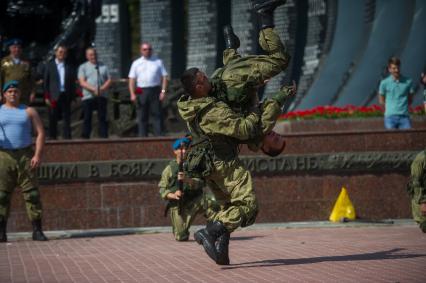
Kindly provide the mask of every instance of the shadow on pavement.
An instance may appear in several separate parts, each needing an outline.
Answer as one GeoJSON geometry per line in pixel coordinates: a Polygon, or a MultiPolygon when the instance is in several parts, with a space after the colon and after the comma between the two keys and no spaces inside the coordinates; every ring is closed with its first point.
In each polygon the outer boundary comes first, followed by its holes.
{"type": "Polygon", "coordinates": [[[255,239],[256,238],[262,238],[265,236],[241,236],[239,237],[231,237],[230,240],[233,241],[251,240],[255,239]]]}
{"type": "Polygon", "coordinates": [[[249,262],[236,264],[232,264],[229,266],[221,268],[224,269],[246,268],[251,267],[265,267],[285,265],[290,265],[309,264],[321,262],[337,261],[351,261],[374,260],[399,259],[413,258],[420,257],[426,257],[426,254],[394,254],[394,253],[405,250],[401,248],[399,248],[389,250],[370,253],[338,256],[329,256],[308,258],[286,259],[279,259],[265,260],[253,262],[249,262]]]}

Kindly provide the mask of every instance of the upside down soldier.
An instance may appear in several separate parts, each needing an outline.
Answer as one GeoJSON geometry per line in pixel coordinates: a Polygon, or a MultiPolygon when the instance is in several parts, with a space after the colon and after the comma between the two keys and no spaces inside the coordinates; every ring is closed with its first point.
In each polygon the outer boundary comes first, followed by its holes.
{"type": "MultiPolygon", "coordinates": [[[[240,144],[263,139],[262,149],[268,148],[267,154],[274,155],[279,154],[283,147],[283,141],[274,135],[268,135],[271,131],[286,99],[295,92],[294,87],[284,87],[271,98],[264,102],[260,114],[256,105],[248,103],[249,107],[242,109],[234,109],[238,102],[233,105],[225,98],[236,97],[243,97],[255,84],[244,84],[238,85],[238,80],[242,81],[246,76],[235,80],[235,87],[230,83],[225,83],[226,65],[223,70],[210,81],[203,72],[196,68],[187,69],[181,77],[181,81],[188,95],[182,96],[177,103],[180,114],[185,121],[193,137],[193,143],[187,155],[186,172],[190,176],[204,178],[215,196],[216,200],[220,206],[220,210],[213,216],[205,228],[196,232],[194,236],[195,240],[204,247],[206,252],[217,264],[226,265],[230,263],[228,250],[230,234],[237,228],[252,225],[256,218],[258,211],[258,205],[252,184],[251,175],[238,158],[238,148],[240,144]]],[[[273,33],[273,12],[277,6],[281,5],[286,1],[270,0],[254,7],[262,19],[262,34],[273,33]]],[[[262,70],[271,70],[271,61],[258,69],[256,80],[248,81],[261,83],[285,68],[288,61],[278,56],[277,60],[270,60],[279,67],[275,71],[265,75],[262,70]]],[[[274,53],[280,52],[285,54],[284,46],[280,43],[278,35],[270,38],[277,48],[274,53]]],[[[236,72],[231,72],[228,81],[232,81],[236,72]]],[[[249,70],[241,69],[251,73],[251,67],[248,63],[249,70]]]]}

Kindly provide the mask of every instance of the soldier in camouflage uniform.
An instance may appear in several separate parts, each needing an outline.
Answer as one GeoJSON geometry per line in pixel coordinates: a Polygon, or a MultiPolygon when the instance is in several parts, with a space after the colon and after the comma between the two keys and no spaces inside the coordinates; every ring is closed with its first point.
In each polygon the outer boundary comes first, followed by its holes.
{"type": "Polygon", "coordinates": [[[411,174],[409,182],[407,186],[407,190],[411,199],[411,204],[413,217],[415,221],[419,224],[421,230],[426,234],[426,149],[418,154],[411,165],[411,174]]]}
{"type": "Polygon", "coordinates": [[[186,149],[190,143],[190,138],[182,138],[176,140],[173,145],[173,149],[176,159],[171,161],[163,171],[159,185],[160,189],[159,193],[162,199],[168,200],[166,211],[170,211],[171,223],[172,223],[173,233],[177,241],[187,241],[189,237],[189,229],[196,216],[204,212],[204,216],[207,218],[211,217],[214,213],[214,198],[210,195],[203,193],[203,189],[205,182],[201,179],[187,179],[189,182],[184,181],[183,190],[183,196],[178,185],[178,179],[185,180],[183,174],[179,172],[180,155],[184,156],[186,149]],[[183,202],[181,208],[180,212],[178,202],[182,197],[183,202]]]}
{"type": "MultiPolygon", "coordinates": [[[[270,33],[273,44],[269,42],[268,46],[276,46],[272,53],[281,54],[273,58],[269,57],[250,64],[250,60],[242,60],[241,66],[228,73],[226,70],[234,58],[236,62],[242,58],[238,56],[229,60],[228,65],[216,72],[210,81],[198,68],[191,68],[182,75],[181,81],[188,95],[182,96],[178,102],[178,108],[181,116],[186,121],[194,140],[187,157],[186,166],[187,173],[193,176],[204,178],[215,196],[220,208],[219,212],[215,214],[205,228],[198,231],[194,234],[195,240],[204,247],[206,252],[217,264],[226,265],[230,262],[228,253],[230,233],[239,227],[244,227],[253,224],[258,212],[258,206],[252,185],[251,175],[238,158],[239,145],[255,140],[260,140],[271,131],[286,99],[294,93],[295,89],[285,87],[276,93],[272,98],[264,102],[260,113],[257,105],[252,101],[251,91],[287,66],[288,57],[278,37],[273,35],[273,13],[276,7],[286,2],[277,0],[268,0],[254,8],[261,15],[263,35],[270,33]]],[[[268,149],[275,152],[281,152],[283,147],[283,141],[272,135],[270,140],[263,138],[263,143],[269,142],[268,149]]],[[[267,43],[267,35],[259,39],[264,38],[267,43]]],[[[227,39],[232,39],[232,35],[227,39]]]]}
{"type": "Polygon", "coordinates": [[[22,43],[20,39],[13,39],[7,42],[9,47],[10,55],[3,58],[0,63],[0,86],[7,82],[11,80],[15,80],[19,82],[22,95],[20,102],[27,105],[34,101],[35,95],[34,84],[34,78],[31,71],[31,66],[29,62],[24,60],[21,58],[22,52],[22,43]]]}

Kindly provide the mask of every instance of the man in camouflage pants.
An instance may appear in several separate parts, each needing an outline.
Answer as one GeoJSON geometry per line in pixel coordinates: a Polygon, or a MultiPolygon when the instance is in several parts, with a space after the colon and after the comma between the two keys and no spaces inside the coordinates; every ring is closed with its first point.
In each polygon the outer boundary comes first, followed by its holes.
{"type": "MultiPolygon", "coordinates": [[[[197,231],[194,235],[195,240],[204,247],[206,252],[217,264],[224,265],[229,264],[228,250],[230,233],[239,227],[244,227],[253,224],[258,212],[258,205],[252,184],[251,175],[238,158],[239,145],[266,135],[271,131],[286,99],[294,93],[295,89],[284,87],[271,98],[264,102],[260,114],[257,105],[249,104],[250,107],[243,109],[235,109],[232,104],[232,98],[244,97],[255,87],[277,74],[288,65],[288,57],[282,44],[272,30],[273,24],[273,13],[276,7],[285,2],[269,0],[255,7],[256,11],[260,14],[263,28],[261,32],[260,41],[274,47],[270,49],[273,56],[267,56],[261,60],[257,61],[260,56],[255,56],[250,60],[246,60],[238,56],[229,59],[228,64],[220,70],[209,80],[203,72],[196,68],[187,69],[181,77],[181,81],[188,95],[182,96],[178,102],[178,108],[181,116],[186,121],[194,140],[187,157],[187,172],[205,178],[215,197],[220,206],[220,211],[213,216],[212,221],[207,224],[206,228],[197,231]],[[232,67],[233,60],[241,62],[241,66],[230,71],[226,70],[232,67]]],[[[275,152],[281,152],[283,141],[274,137],[270,139],[264,138],[263,144],[268,143],[268,148],[275,152]]],[[[229,49],[229,53],[235,52],[229,49]]]]}
{"type": "Polygon", "coordinates": [[[418,223],[421,230],[426,234],[426,149],[418,154],[411,165],[411,174],[409,182],[407,186],[407,190],[411,199],[412,212],[414,220],[418,223]]]}
{"type": "Polygon", "coordinates": [[[6,226],[9,215],[11,196],[16,187],[20,187],[25,201],[28,218],[32,221],[33,230],[32,239],[38,241],[46,241],[47,239],[42,230],[42,208],[36,172],[36,169],[40,166],[45,137],[43,125],[39,116],[35,109],[19,103],[21,94],[18,81],[13,80],[6,83],[3,88],[4,104],[0,106],[0,242],[7,242],[6,226]],[[35,150],[32,149],[32,132],[35,132],[35,150]]]}
{"type": "Polygon", "coordinates": [[[260,18],[261,24],[261,29],[259,33],[259,43],[266,55],[251,55],[242,57],[237,50],[240,45],[239,38],[235,35],[231,26],[225,26],[224,31],[224,35],[226,48],[223,54],[223,60],[224,66],[216,70],[210,79],[219,81],[226,85],[227,91],[225,101],[235,110],[245,112],[249,106],[256,102],[257,96],[257,89],[262,86],[273,77],[286,69],[290,60],[290,56],[274,29],[273,13],[277,6],[284,4],[284,0],[267,0],[260,4],[253,6],[260,18]]]}

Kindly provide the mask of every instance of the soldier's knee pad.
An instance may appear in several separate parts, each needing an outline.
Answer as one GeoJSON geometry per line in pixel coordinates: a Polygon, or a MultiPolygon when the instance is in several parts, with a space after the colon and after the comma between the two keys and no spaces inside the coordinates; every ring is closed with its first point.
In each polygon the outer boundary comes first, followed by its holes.
{"type": "Polygon", "coordinates": [[[7,205],[9,201],[10,193],[2,191],[0,191],[0,205],[7,205]]]}
{"type": "Polygon", "coordinates": [[[34,188],[24,193],[24,196],[25,200],[33,204],[36,204],[40,202],[40,196],[39,192],[37,188],[34,188]]]}

